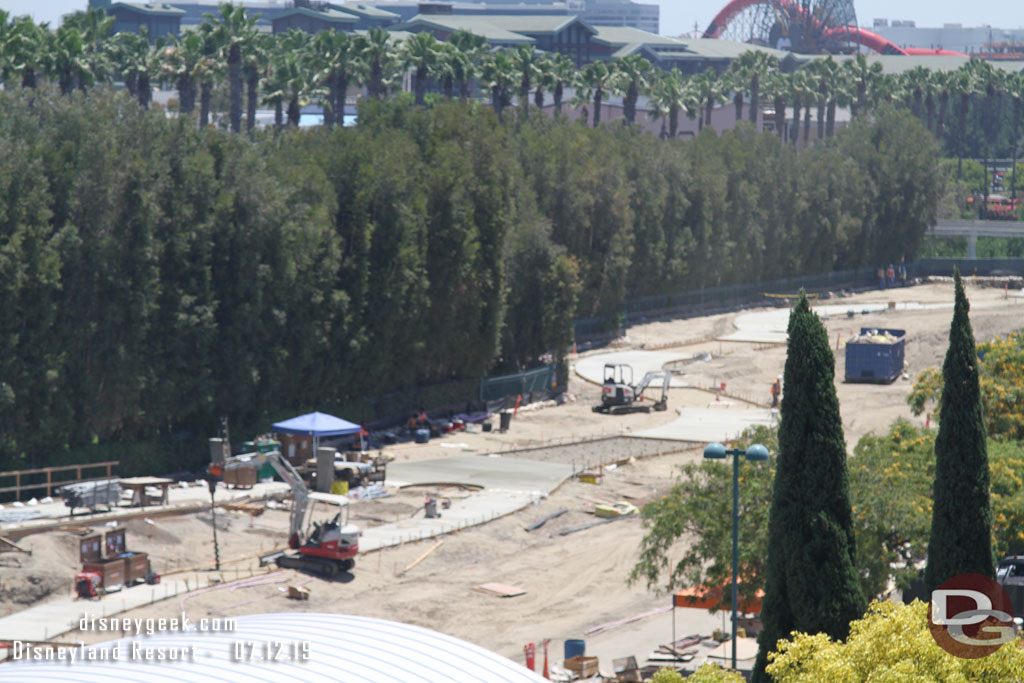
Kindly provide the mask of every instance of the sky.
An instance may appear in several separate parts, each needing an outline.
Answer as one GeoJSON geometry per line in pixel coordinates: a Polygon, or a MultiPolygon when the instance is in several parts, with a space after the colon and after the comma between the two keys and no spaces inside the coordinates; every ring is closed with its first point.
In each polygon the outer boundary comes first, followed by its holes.
{"type": "MultiPolygon", "coordinates": [[[[966,27],[989,26],[1008,29],[1024,28],[1024,0],[976,0],[969,2],[955,0],[855,0],[855,8],[860,26],[871,27],[874,18],[913,20],[920,27],[938,27],[946,23],[959,23],[966,27]]],[[[715,0],[700,2],[680,2],[676,0],[658,0],[661,10],[661,34],[676,35],[694,31],[695,24],[702,32],[720,8],[726,4],[726,0],[715,0]]],[[[15,16],[31,14],[37,22],[49,21],[52,26],[56,26],[61,15],[87,7],[87,0],[0,0],[0,7],[15,16]]]]}

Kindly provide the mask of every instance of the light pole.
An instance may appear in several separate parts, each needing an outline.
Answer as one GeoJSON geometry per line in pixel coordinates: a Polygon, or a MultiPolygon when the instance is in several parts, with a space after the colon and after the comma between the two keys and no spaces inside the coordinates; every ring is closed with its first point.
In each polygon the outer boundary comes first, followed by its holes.
{"type": "Polygon", "coordinates": [[[745,455],[749,461],[765,461],[769,459],[769,453],[766,447],[760,444],[753,444],[745,450],[739,449],[726,449],[722,443],[716,442],[707,446],[704,451],[704,457],[708,459],[723,459],[729,456],[733,456],[733,515],[732,540],[732,669],[737,670],[737,655],[736,644],[738,619],[737,615],[738,599],[738,517],[739,495],[739,457],[745,455]]]}

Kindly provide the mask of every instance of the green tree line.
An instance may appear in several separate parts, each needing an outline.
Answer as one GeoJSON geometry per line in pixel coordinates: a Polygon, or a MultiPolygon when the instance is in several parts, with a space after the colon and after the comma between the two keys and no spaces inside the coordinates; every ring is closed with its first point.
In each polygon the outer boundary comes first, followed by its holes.
{"type": "Polygon", "coordinates": [[[44,85],[0,92],[0,301],[0,467],[50,465],[81,444],[151,440],[183,429],[203,436],[214,433],[217,415],[262,428],[294,409],[331,406],[372,394],[528,367],[547,354],[563,359],[571,345],[573,318],[616,311],[623,297],[873,264],[913,255],[940,193],[934,140],[909,115],[888,109],[843,131],[835,143],[801,153],[745,125],[720,137],[707,130],[693,142],[664,141],[620,125],[595,129],[548,117],[504,127],[486,104],[453,102],[425,110],[405,98],[365,103],[357,127],[235,134],[141,107],[127,95],[100,88],[66,95],[44,85]]]}

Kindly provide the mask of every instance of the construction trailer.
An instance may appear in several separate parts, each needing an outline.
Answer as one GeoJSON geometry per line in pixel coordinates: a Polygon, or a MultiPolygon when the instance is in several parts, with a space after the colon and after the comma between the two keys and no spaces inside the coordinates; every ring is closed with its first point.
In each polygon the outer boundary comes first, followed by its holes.
{"type": "Polygon", "coordinates": [[[604,368],[601,403],[593,408],[593,412],[606,413],[622,413],[638,411],[649,412],[652,408],[657,411],[667,410],[667,400],[672,372],[664,370],[648,372],[638,384],[633,385],[633,370],[630,365],[607,363],[604,368]],[[661,395],[657,401],[645,404],[644,390],[660,381],[661,395]]]}

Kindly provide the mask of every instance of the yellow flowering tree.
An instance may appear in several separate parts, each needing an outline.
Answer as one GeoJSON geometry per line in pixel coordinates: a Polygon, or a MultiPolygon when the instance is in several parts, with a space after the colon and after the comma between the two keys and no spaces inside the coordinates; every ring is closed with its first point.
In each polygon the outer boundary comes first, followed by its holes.
{"type": "MultiPolygon", "coordinates": [[[[980,359],[979,379],[988,437],[1024,440],[1024,332],[1014,332],[1003,338],[997,337],[977,346],[977,353],[980,359]]],[[[907,400],[914,414],[919,415],[929,409],[935,422],[940,416],[936,402],[941,395],[943,380],[941,371],[933,367],[926,370],[919,375],[907,400]]]]}
{"type": "Polygon", "coordinates": [[[860,683],[864,681],[883,681],[897,683],[912,683],[932,681],[1005,683],[1024,680],[1024,642],[1020,637],[987,657],[972,660],[957,658],[938,647],[928,630],[927,617],[927,604],[916,601],[909,605],[886,602],[873,602],[864,617],[852,623],[850,634],[844,642],[834,641],[823,635],[795,634],[791,640],[781,642],[767,669],[777,683],[860,683]]]}

